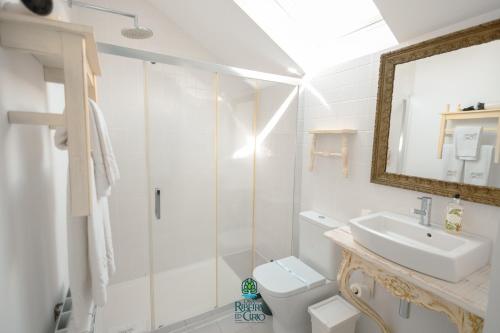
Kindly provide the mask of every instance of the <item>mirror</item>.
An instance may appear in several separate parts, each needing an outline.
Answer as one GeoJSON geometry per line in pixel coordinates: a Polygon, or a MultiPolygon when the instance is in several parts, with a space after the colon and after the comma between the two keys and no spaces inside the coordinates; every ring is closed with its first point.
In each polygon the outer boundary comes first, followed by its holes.
{"type": "Polygon", "coordinates": [[[459,193],[466,200],[500,205],[500,60],[500,20],[492,22],[444,36],[382,55],[381,59],[372,173],[372,182],[449,196],[459,193]]]}

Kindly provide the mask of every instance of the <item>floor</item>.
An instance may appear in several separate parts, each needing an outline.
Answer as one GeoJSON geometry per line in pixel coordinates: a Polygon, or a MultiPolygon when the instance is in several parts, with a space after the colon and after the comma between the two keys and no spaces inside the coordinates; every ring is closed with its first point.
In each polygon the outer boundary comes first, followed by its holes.
{"type": "MultiPolygon", "coordinates": [[[[172,270],[155,274],[155,312],[157,327],[163,327],[178,323],[184,326],[193,324],[199,315],[213,311],[216,306],[216,298],[219,305],[228,304],[232,312],[232,303],[242,297],[240,287],[242,279],[251,276],[251,268],[243,263],[251,262],[250,251],[246,251],[223,257],[219,262],[218,269],[218,291],[216,296],[214,286],[215,282],[215,260],[209,260],[172,270]]],[[[98,333],[141,333],[148,332],[151,326],[149,277],[145,276],[141,278],[116,284],[110,286],[108,292],[108,302],[105,308],[97,314],[96,323],[98,333]]],[[[242,330],[248,328],[243,324],[236,324],[235,329],[241,329],[241,333],[250,332],[267,332],[242,330]]],[[[196,325],[204,325],[208,333],[214,328],[215,322],[207,326],[203,320],[196,325]]],[[[229,310],[222,306],[216,315],[221,316],[220,311],[229,310]]],[[[222,327],[230,327],[222,321],[218,324],[222,327]]],[[[226,330],[222,333],[231,332],[240,332],[240,330],[226,330]]],[[[257,260],[260,264],[263,259],[258,256],[257,260]]],[[[220,332],[216,330],[212,332],[220,332]]]]}
{"type": "Polygon", "coordinates": [[[163,328],[156,331],[153,333],[273,333],[272,326],[272,316],[267,316],[265,321],[260,323],[237,323],[234,321],[232,309],[230,309],[222,313],[217,313],[213,315],[209,315],[206,317],[186,325],[174,326],[163,328]]]}

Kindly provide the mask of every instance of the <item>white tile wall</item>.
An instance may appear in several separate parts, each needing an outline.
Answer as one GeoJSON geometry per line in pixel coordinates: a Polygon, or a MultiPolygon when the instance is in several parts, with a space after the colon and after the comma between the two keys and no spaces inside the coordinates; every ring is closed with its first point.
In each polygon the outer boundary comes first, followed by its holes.
{"type": "Polygon", "coordinates": [[[294,209],[294,187],[295,159],[297,147],[296,142],[298,99],[296,87],[280,84],[273,84],[262,88],[259,94],[259,110],[257,116],[257,136],[261,133],[276,120],[276,124],[257,150],[256,169],[256,180],[255,189],[256,193],[255,212],[256,238],[256,251],[267,260],[283,258],[292,254],[292,230],[294,209]]]}
{"type": "Polygon", "coordinates": [[[120,170],[121,178],[114,188],[110,200],[110,214],[117,270],[112,279],[112,283],[116,283],[136,279],[147,274],[149,270],[148,239],[148,185],[146,167],[144,108],[144,76],[143,65],[141,61],[108,55],[100,54],[100,60],[103,72],[102,76],[98,78],[99,93],[98,102],[107,121],[114,150],[120,170]]]}
{"type": "MultiPolygon", "coordinates": [[[[35,332],[49,332],[54,329],[53,310],[54,305],[61,301],[68,285],[67,275],[66,230],[66,196],[67,154],[56,149],[53,144],[52,133],[47,127],[9,124],[7,120],[7,112],[13,110],[39,112],[61,112],[61,105],[47,97],[42,67],[36,59],[29,55],[6,49],[0,47],[0,296],[0,323],[2,332],[30,333],[35,332]]],[[[56,88],[53,92],[56,96],[61,90],[56,88]]]]}
{"type": "MultiPolygon", "coordinates": [[[[370,209],[374,211],[387,210],[408,214],[410,209],[418,206],[417,197],[420,193],[370,183],[371,156],[377,87],[379,59],[379,54],[374,54],[342,64],[309,79],[309,83],[302,87],[301,98],[301,110],[303,125],[301,206],[302,210],[313,209],[346,222],[351,218],[358,216],[363,208],[370,209]],[[319,158],[314,171],[310,173],[307,168],[309,161],[310,135],[306,133],[311,128],[337,128],[353,127],[359,131],[350,141],[350,177],[346,178],[342,177],[340,160],[319,158]]],[[[456,332],[444,316],[413,306],[410,319],[406,320],[399,318],[397,312],[398,301],[390,296],[381,288],[377,288],[376,297],[372,302],[395,332],[415,333],[424,331],[435,332],[456,332]]],[[[500,220],[500,208],[468,202],[464,202],[465,210],[464,218],[466,231],[475,233],[494,239],[500,220]]],[[[432,217],[433,221],[439,222],[443,220],[445,206],[451,199],[432,195],[434,200],[432,217]]],[[[365,317],[358,325],[357,333],[370,333],[377,330],[365,317]]],[[[331,137],[320,139],[319,146],[327,148],[335,148],[340,144],[339,139],[331,137]]]]}

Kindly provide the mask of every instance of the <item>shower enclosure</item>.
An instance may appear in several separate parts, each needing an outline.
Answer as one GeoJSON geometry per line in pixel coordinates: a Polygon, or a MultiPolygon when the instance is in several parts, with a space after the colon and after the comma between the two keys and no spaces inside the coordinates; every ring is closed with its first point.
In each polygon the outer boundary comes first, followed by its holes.
{"type": "Polygon", "coordinates": [[[294,208],[294,181],[296,158],[298,87],[292,80],[270,80],[280,77],[264,74],[246,71],[236,72],[218,65],[189,66],[189,62],[172,61],[172,57],[158,59],[145,52],[101,45],[101,61],[104,73],[99,85],[101,107],[107,119],[119,165],[123,175],[110,200],[112,226],[118,270],[109,289],[109,302],[99,316],[98,327],[103,332],[140,332],[184,321],[217,308],[221,308],[241,298],[240,282],[251,275],[255,266],[270,260],[291,255],[294,208]],[[246,77],[240,73],[251,73],[246,77]]]}

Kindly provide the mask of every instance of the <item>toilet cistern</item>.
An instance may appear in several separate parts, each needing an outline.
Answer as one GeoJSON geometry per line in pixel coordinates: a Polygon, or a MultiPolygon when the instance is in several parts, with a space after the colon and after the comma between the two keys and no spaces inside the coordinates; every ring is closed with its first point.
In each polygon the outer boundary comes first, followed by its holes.
{"type": "Polygon", "coordinates": [[[419,209],[414,209],[414,213],[418,215],[419,215],[419,224],[423,225],[424,226],[431,226],[431,219],[430,221],[432,204],[432,199],[433,198],[424,196],[425,197],[420,197],[417,199],[421,200],[421,208],[419,209]]]}

